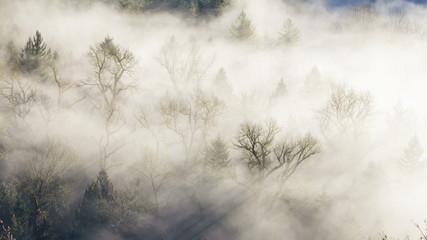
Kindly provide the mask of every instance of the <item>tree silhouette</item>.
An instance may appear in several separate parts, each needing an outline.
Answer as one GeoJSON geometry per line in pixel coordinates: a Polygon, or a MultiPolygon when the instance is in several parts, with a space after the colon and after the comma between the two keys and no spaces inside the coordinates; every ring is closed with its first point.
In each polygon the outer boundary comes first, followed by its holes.
{"type": "Polygon", "coordinates": [[[227,146],[223,139],[220,137],[216,137],[218,138],[213,139],[207,147],[206,152],[206,163],[208,167],[214,170],[220,170],[225,168],[229,166],[230,164],[229,152],[227,148],[227,146]]]}
{"type": "Polygon", "coordinates": [[[279,129],[275,122],[270,122],[265,126],[256,124],[249,122],[245,122],[241,124],[239,132],[236,138],[235,146],[240,150],[243,155],[243,159],[249,169],[258,179],[263,180],[274,173],[279,172],[280,179],[281,182],[285,182],[296,170],[303,162],[319,152],[318,141],[308,134],[297,139],[287,139],[280,141],[276,141],[276,137],[279,132],[279,129]]]}
{"type": "Polygon", "coordinates": [[[98,175],[96,180],[94,181],[86,188],[83,199],[77,210],[76,214],[76,218],[75,229],[74,235],[81,237],[82,235],[95,229],[101,227],[107,227],[109,223],[113,220],[112,216],[112,212],[115,206],[115,194],[113,185],[109,178],[108,174],[105,170],[101,170],[98,175]]]}
{"type": "Polygon", "coordinates": [[[18,61],[20,66],[21,71],[28,74],[37,73],[43,77],[45,74],[46,69],[50,63],[55,60],[50,48],[47,48],[47,44],[45,43],[43,38],[40,32],[37,30],[35,36],[29,38],[25,47],[21,51],[20,57],[18,61]]]}
{"type": "Polygon", "coordinates": [[[417,136],[414,136],[410,141],[407,146],[404,150],[403,154],[399,161],[399,167],[403,169],[411,172],[423,170],[425,165],[421,160],[421,157],[424,151],[424,149],[421,145],[417,136]]]}
{"type": "Polygon", "coordinates": [[[253,38],[254,36],[255,29],[250,19],[249,19],[244,11],[242,11],[236,18],[234,22],[232,24],[229,30],[230,34],[231,34],[232,38],[239,40],[247,40],[253,38]]]}
{"type": "Polygon", "coordinates": [[[93,67],[93,74],[89,81],[84,82],[83,85],[91,89],[95,89],[95,91],[101,98],[103,103],[102,107],[105,111],[106,122],[110,121],[117,110],[117,106],[119,99],[124,93],[127,90],[135,86],[134,85],[133,81],[130,77],[136,62],[134,55],[128,51],[115,44],[112,38],[106,37],[103,41],[90,48],[88,55],[93,67]]]}
{"type": "Polygon", "coordinates": [[[282,30],[280,33],[280,39],[279,37],[280,42],[287,44],[291,44],[294,43],[300,39],[300,32],[291,19],[288,18],[284,23],[282,29],[282,30]]]}

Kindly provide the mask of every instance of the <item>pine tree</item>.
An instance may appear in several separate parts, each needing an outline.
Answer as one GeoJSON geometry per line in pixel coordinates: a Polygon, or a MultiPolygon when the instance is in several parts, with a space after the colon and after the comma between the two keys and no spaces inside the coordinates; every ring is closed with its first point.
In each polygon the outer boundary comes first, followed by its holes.
{"type": "Polygon", "coordinates": [[[247,40],[253,38],[254,36],[255,29],[250,19],[247,18],[246,14],[243,10],[237,17],[231,26],[229,30],[231,35],[234,39],[241,40],[247,40]]]}
{"type": "Polygon", "coordinates": [[[53,59],[53,55],[50,48],[47,48],[47,44],[45,43],[41,34],[38,30],[34,36],[29,38],[26,44],[25,48],[22,49],[19,60],[18,60],[20,67],[21,71],[28,74],[37,73],[42,76],[45,74],[46,67],[50,64],[53,59]]]}
{"type": "Polygon", "coordinates": [[[231,85],[228,80],[226,71],[222,68],[217,72],[213,84],[213,90],[216,94],[218,96],[224,98],[226,98],[232,95],[233,93],[233,89],[231,85]]]}
{"type": "Polygon", "coordinates": [[[5,61],[9,69],[12,73],[18,72],[21,70],[20,67],[19,58],[20,60],[20,52],[19,50],[11,40],[7,45],[6,48],[5,61]]]}
{"type": "Polygon", "coordinates": [[[308,73],[304,82],[304,91],[307,93],[311,94],[315,94],[319,93],[322,89],[321,75],[317,67],[313,67],[309,73],[308,73]]]}
{"type": "Polygon", "coordinates": [[[221,137],[218,137],[211,141],[208,147],[207,148],[206,154],[207,166],[212,169],[217,170],[219,170],[228,167],[230,164],[229,153],[227,149],[227,146],[224,141],[221,137]]]}
{"type": "Polygon", "coordinates": [[[98,231],[112,233],[127,236],[135,234],[140,228],[144,221],[145,214],[150,208],[147,202],[136,189],[132,187],[116,191],[106,171],[101,169],[96,180],[89,184],[85,191],[83,199],[76,212],[76,219],[72,233],[70,238],[77,239],[82,239],[98,231]]]}
{"type": "Polygon", "coordinates": [[[77,239],[81,238],[92,230],[110,226],[113,220],[111,215],[113,210],[115,207],[115,194],[113,185],[109,178],[108,174],[105,170],[101,170],[98,175],[96,180],[94,181],[86,188],[83,199],[77,210],[75,228],[72,236],[77,239]]]}
{"type": "Polygon", "coordinates": [[[406,148],[403,153],[403,155],[400,160],[399,162],[399,166],[403,169],[405,169],[411,171],[415,171],[422,170],[419,168],[421,168],[423,164],[420,160],[421,157],[424,151],[424,150],[419,141],[417,136],[414,136],[408,144],[406,148]]]}
{"type": "Polygon", "coordinates": [[[290,44],[294,43],[300,39],[300,32],[291,19],[287,19],[284,23],[283,26],[282,31],[280,34],[280,40],[281,42],[286,44],[290,44]]]}
{"type": "Polygon", "coordinates": [[[288,90],[285,83],[284,82],[282,77],[280,81],[281,82],[279,82],[273,95],[274,98],[279,98],[277,97],[285,96],[287,94],[288,90]]]}

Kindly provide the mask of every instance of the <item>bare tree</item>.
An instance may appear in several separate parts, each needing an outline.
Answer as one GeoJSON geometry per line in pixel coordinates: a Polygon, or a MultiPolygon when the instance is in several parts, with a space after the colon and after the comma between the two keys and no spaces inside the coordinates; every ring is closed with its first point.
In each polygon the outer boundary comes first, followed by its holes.
{"type": "Polygon", "coordinates": [[[259,171],[264,172],[268,170],[271,164],[271,158],[270,154],[274,151],[274,139],[279,131],[279,129],[275,122],[268,122],[267,128],[250,122],[245,122],[241,124],[239,132],[236,138],[235,146],[241,150],[247,163],[248,168],[252,171],[254,169],[259,171]]]}
{"type": "Polygon", "coordinates": [[[157,128],[156,122],[157,124],[158,120],[154,117],[157,117],[156,113],[158,113],[155,108],[153,108],[149,106],[140,105],[137,109],[134,115],[135,118],[142,128],[147,129],[152,137],[149,139],[155,140],[156,152],[156,156],[158,156],[160,152],[160,147],[163,142],[163,144],[165,143],[164,138],[162,135],[162,133],[161,129],[157,128]]]}
{"type": "Polygon", "coordinates": [[[119,99],[123,96],[126,91],[135,87],[135,83],[132,77],[133,70],[136,64],[135,56],[129,51],[122,48],[114,43],[112,38],[106,37],[103,41],[91,47],[88,55],[94,69],[93,74],[83,85],[92,90],[93,89],[102,100],[102,105],[100,108],[105,110],[105,135],[99,140],[100,156],[100,161],[101,169],[105,169],[113,165],[108,165],[108,159],[124,145],[123,143],[117,144],[113,142],[113,136],[123,127],[124,123],[114,126],[113,124],[118,117],[117,115],[119,99]]]}
{"type": "Polygon", "coordinates": [[[206,146],[206,138],[209,127],[213,125],[216,119],[222,111],[222,103],[216,96],[209,95],[199,90],[192,94],[187,98],[181,97],[170,97],[161,102],[158,109],[163,119],[163,123],[171,130],[179,136],[184,147],[187,161],[190,157],[198,134],[200,134],[206,146]]]}
{"type": "Polygon", "coordinates": [[[117,110],[117,106],[119,98],[127,90],[136,86],[131,75],[136,63],[134,55],[129,51],[122,48],[114,43],[112,38],[106,37],[103,42],[101,42],[96,45],[91,47],[88,55],[94,69],[92,77],[90,77],[88,81],[84,82],[83,85],[95,90],[103,100],[103,107],[105,111],[107,122],[111,120],[114,114],[117,110]]]}
{"type": "Polygon", "coordinates": [[[14,124],[18,124],[18,127],[25,126],[28,131],[33,132],[32,125],[33,119],[29,122],[28,115],[40,117],[45,125],[46,135],[48,135],[48,126],[53,118],[52,105],[52,99],[44,92],[40,88],[40,86],[35,83],[31,82],[24,78],[17,78],[13,76],[0,82],[0,109],[14,124]]]}
{"type": "Polygon", "coordinates": [[[193,37],[188,44],[180,44],[173,36],[162,48],[158,60],[160,64],[166,71],[172,83],[175,90],[178,91],[182,90],[182,84],[188,85],[191,84],[196,84],[196,88],[204,78],[209,68],[212,64],[214,60],[214,57],[206,58],[203,57],[203,53],[200,48],[200,45],[193,37]]]}
{"type": "MultiPolygon", "coordinates": [[[[415,239],[423,240],[427,240],[427,220],[424,219],[424,223],[422,227],[420,224],[416,223],[413,222],[413,223],[420,233],[420,236],[417,238],[415,239]]],[[[382,233],[381,236],[381,240],[392,240],[397,239],[392,237],[384,233],[382,233]]],[[[402,240],[409,240],[411,239],[409,235],[406,235],[404,239],[402,240]]]]}
{"type": "Polygon", "coordinates": [[[26,116],[30,113],[32,106],[36,103],[37,99],[37,92],[32,88],[30,84],[20,79],[11,78],[1,82],[0,91],[0,96],[4,103],[3,107],[5,112],[10,114],[15,120],[20,119],[24,120],[26,116]]]}
{"type": "Polygon", "coordinates": [[[332,93],[325,107],[320,110],[318,114],[319,122],[321,130],[326,138],[329,134],[335,135],[338,134],[343,134],[348,138],[354,138],[363,133],[366,129],[369,117],[372,115],[373,107],[373,101],[372,96],[368,93],[360,93],[353,89],[343,84],[334,84],[332,87],[332,93]]]}
{"type": "Polygon", "coordinates": [[[105,125],[105,133],[98,141],[99,153],[100,153],[99,157],[100,169],[105,170],[115,167],[119,166],[123,163],[113,161],[113,155],[121,149],[126,143],[124,138],[120,138],[118,135],[124,124],[121,125],[116,128],[112,128],[110,124],[105,125]]]}
{"type": "Polygon", "coordinates": [[[59,62],[60,62],[58,54],[55,52],[52,57],[53,61],[49,63],[48,67],[50,70],[51,74],[51,78],[53,82],[57,89],[56,103],[58,108],[69,107],[70,107],[82,101],[86,98],[86,92],[83,92],[83,95],[67,104],[65,103],[64,99],[67,92],[78,86],[78,85],[74,83],[68,79],[64,78],[60,72],[59,67],[59,62]]]}
{"type": "MultiPolygon", "coordinates": [[[[421,237],[418,239],[423,240],[427,240],[427,228],[426,228],[423,230],[419,224],[415,224],[416,228],[420,231],[421,237]]],[[[427,220],[424,220],[424,226],[427,226],[427,220]]],[[[386,237],[385,239],[387,239],[386,237]]]]}
{"type": "Polygon", "coordinates": [[[13,237],[12,233],[12,230],[10,226],[7,226],[7,227],[4,225],[2,220],[0,218],[0,226],[1,224],[0,233],[0,240],[17,240],[13,237]]]}
{"type": "Polygon", "coordinates": [[[280,175],[285,182],[296,170],[300,166],[302,162],[314,155],[319,153],[319,147],[316,139],[311,136],[310,134],[306,134],[305,136],[295,140],[286,140],[276,145],[274,152],[274,158],[276,161],[276,165],[268,171],[267,176],[277,170],[281,168],[282,169],[280,175]]]}
{"type": "Polygon", "coordinates": [[[171,172],[164,163],[161,163],[160,159],[156,155],[152,154],[147,154],[141,163],[141,164],[136,167],[133,167],[132,169],[143,176],[144,179],[149,182],[150,187],[152,191],[157,212],[160,208],[160,204],[159,196],[161,189],[167,182],[171,176],[171,172]]]}
{"type": "Polygon", "coordinates": [[[61,218],[63,213],[62,209],[66,207],[65,203],[66,199],[67,183],[67,171],[71,171],[71,167],[75,163],[76,157],[74,153],[66,146],[58,142],[47,139],[31,147],[21,155],[10,156],[16,158],[17,164],[15,175],[19,202],[24,205],[28,216],[26,220],[28,224],[34,231],[34,235],[39,238],[45,234],[47,230],[46,225],[51,226],[56,225],[61,218]]]}
{"type": "Polygon", "coordinates": [[[385,25],[386,28],[392,32],[404,35],[409,35],[422,37],[424,35],[424,31],[419,27],[417,23],[410,20],[407,15],[404,11],[400,9],[401,10],[396,10],[391,12],[385,25]]]}
{"type": "Polygon", "coordinates": [[[280,181],[285,182],[296,170],[303,162],[319,152],[319,148],[316,140],[312,136],[308,134],[305,136],[294,140],[292,139],[286,139],[280,142],[275,140],[279,130],[275,122],[270,121],[266,126],[259,125],[249,122],[245,122],[241,124],[239,132],[237,136],[235,145],[242,153],[249,169],[252,173],[257,175],[258,179],[264,180],[275,172],[280,172],[280,181]]]}
{"type": "Polygon", "coordinates": [[[350,8],[348,10],[348,15],[352,21],[365,27],[368,26],[372,25],[372,24],[378,16],[378,12],[374,7],[370,1],[366,0],[361,1],[350,8]]]}

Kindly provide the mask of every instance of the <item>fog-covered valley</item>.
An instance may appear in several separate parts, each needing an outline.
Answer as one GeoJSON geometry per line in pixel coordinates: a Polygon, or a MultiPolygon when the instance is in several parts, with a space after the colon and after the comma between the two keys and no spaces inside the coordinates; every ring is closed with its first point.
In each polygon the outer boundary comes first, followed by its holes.
{"type": "Polygon", "coordinates": [[[426,81],[427,11],[422,4],[399,0],[360,2],[339,7],[319,1],[273,0],[212,0],[208,1],[100,0],[0,0],[0,239],[209,239],[420,239],[426,239],[427,196],[425,192],[427,169],[425,149],[427,141],[426,81]]]}

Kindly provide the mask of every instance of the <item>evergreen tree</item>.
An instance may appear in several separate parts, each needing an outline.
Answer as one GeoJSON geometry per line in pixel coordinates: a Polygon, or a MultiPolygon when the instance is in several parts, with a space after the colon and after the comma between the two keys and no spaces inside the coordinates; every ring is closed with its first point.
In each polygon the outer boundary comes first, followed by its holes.
{"type": "Polygon", "coordinates": [[[98,175],[97,180],[92,182],[86,189],[85,192],[84,197],[80,206],[77,213],[77,218],[79,227],[85,228],[89,228],[93,226],[107,223],[109,219],[108,212],[108,205],[114,201],[114,191],[113,186],[106,171],[105,170],[101,170],[98,175]]]}
{"type": "Polygon", "coordinates": [[[245,40],[253,38],[254,36],[255,29],[251,21],[246,15],[246,14],[243,10],[237,17],[231,26],[229,30],[231,35],[234,39],[241,40],[245,40]]]}
{"type": "Polygon", "coordinates": [[[20,65],[19,61],[20,57],[20,53],[19,50],[11,40],[7,45],[6,48],[5,61],[9,69],[12,73],[19,72],[20,70],[20,65]]]}
{"type": "Polygon", "coordinates": [[[417,171],[421,170],[423,166],[423,162],[420,159],[424,151],[423,147],[421,145],[417,136],[414,136],[410,141],[407,146],[403,153],[403,155],[400,160],[399,162],[399,166],[403,169],[405,169],[411,171],[417,171]]]}
{"type": "Polygon", "coordinates": [[[308,93],[309,94],[317,94],[321,92],[323,87],[321,79],[322,79],[321,75],[317,67],[313,67],[309,73],[308,73],[304,82],[304,92],[308,93]]]}
{"type": "Polygon", "coordinates": [[[136,237],[137,233],[144,222],[145,214],[149,209],[149,205],[134,188],[129,188],[125,190],[116,191],[106,171],[101,169],[96,180],[89,184],[85,191],[84,196],[76,212],[74,227],[72,231],[71,238],[76,239],[81,239],[100,232],[105,232],[112,233],[123,236],[132,236],[136,237]]]}
{"type": "Polygon", "coordinates": [[[277,97],[285,96],[287,94],[288,90],[286,85],[283,80],[283,78],[281,78],[280,82],[279,82],[273,95],[274,98],[279,98],[277,97]]]}
{"type": "Polygon", "coordinates": [[[389,115],[387,119],[389,127],[394,132],[398,132],[403,134],[406,130],[406,126],[411,124],[412,115],[410,109],[403,105],[401,99],[398,99],[397,103],[394,106],[392,111],[389,115]]]}
{"type": "Polygon", "coordinates": [[[217,73],[214,80],[213,85],[213,90],[216,94],[218,96],[224,98],[226,98],[232,95],[233,93],[233,89],[227,78],[227,74],[223,67],[217,73]]]}
{"type": "Polygon", "coordinates": [[[221,137],[218,137],[211,141],[207,148],[206,153],[207,166],[212,169],[217,170],[219,170],[228,167],[230,164],[229,152],[228,152],[226,143],[224,141],[221,137]]]}
{"type": "Polygon", "coordinates": [[[291,19],[287,19],[284,23],[283,26],[282,31],[280,34],[280,40],[281,42],[286,44],[290,44],[294,43],[299,40],[300,36],[300,32],[291,19]]]}
{"type": "Polygon", "coordinates": [[[74,232],[74,237],[79,238],[91,231],[91,230],[109,226],[112,221],[111,214],[114,208],[115,202],[115,197],[114,188],[112,182],[111,182],[107,173],[105,170],[101,170],[98,175],[96,180],[94,181],[86,188],[83,199],[76,213],[76,222],[74,232]]]}
{"type": "Polygon", "coordinates": [[[36,73],[43,77],[45,74],[46,68],[50,65],[53,60],[53,54],[50,48],[47,48],[47,44],[45,43],[41,34],[38,30],[34,36],[29,38],[26,44],[25,48],[22,49],[19,60],[18,60],[20,67],[21,71],[28,74],[36,73]]]}

